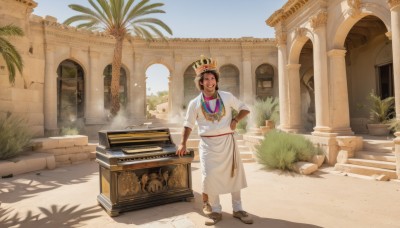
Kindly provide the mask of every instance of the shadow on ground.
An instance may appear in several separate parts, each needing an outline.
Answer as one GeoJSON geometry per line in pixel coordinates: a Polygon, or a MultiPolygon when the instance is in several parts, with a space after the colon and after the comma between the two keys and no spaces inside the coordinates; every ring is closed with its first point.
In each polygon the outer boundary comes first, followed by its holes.
{"type": "Polygon", "coordinates": [[[79,205],[72,206],[66,205],[60,206],[56,205],[51,205],[49,208],[39,207],[40,213],[36,213],[29,211],[24,215],[21,213],[15,212],[11,209],[0,208],[0,227],[13,227],[26,228],[37,227],[44,228],[67,227],[82,227],[85,221],[101,216],[97,213],[102,210],[99,206],[94,206],[78,209],[79,205]]]}
{"type": "Polygon", "coordinates": [[[14,203],[19,201],[36,195],[44,192],[53,190],[61,186],[65,185],[69,185],[80,184],[89,181],[92,175],[98,174],[98,167],[89,163],[85,163],[88,165],[83,167],[77,172],[70,172],[69,169],[74,166],[64,168],[62,167],[58,168],[55,170],[44,170],[30,173],[19,176],[14,177],[7,179],[0,179],[0,202],[7,203],[14,203]]]}

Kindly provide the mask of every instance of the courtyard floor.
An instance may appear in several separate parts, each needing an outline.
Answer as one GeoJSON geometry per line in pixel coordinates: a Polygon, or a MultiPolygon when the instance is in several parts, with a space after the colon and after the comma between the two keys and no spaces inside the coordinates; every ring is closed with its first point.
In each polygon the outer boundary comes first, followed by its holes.
{"type": "MultiPolygon", "coordinates": [[[[231,215],[230,195],[222,195],[221,200],[223,208],[223,219],[214,227],[272,227],[276,228],[299,227],[400,227],[400,182],[396,181],[382,182],[362,179],[331,173],[332,167],[325,167],[313,175],[308,176],[276,171],[265,171],[258,163],[245,163],[245,168],[249,187],[243,190],[242,197],[244,208],[254,216],[254,225],[245,225],[231,215]]],[[[19,175],[14,177],[0,180],[0,227],[31,227],[40,228],[47,227],[51,228],[66,227],[160,227],[174,227],[181,228],[204,227],[204,218],[201,208],[201,179],[199,166],[197,162],[192,163],[193,188],[195,196],[195,202],[178,202],[124,213],[116,217],[110,217],[97,203],[96,198],[99,192],[98,164],[94,161],[74,165],[19,175]]]]}

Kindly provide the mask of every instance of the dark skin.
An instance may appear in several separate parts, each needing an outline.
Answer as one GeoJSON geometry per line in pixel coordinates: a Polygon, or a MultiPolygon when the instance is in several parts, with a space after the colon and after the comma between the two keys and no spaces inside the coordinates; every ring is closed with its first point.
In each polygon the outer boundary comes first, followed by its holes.
{"type": "MultiPolygon", "coordinates": [[[[199,82],[203,87],[202,93],[207,97],[210,97],[214,95],[216,91],[216,87],[218,83],[214,74],[210,73],[204,73],[204,75],[203,80],[199,82]]],[[[181,156],[185,155],[187,150],[186,143],[192,131],[192,129],[188,127],[184,127],[183,131],[182,132],[182,138],[180,143],[176,152],[176,155],[181,156]]],[[[250,112],[247,110],[240,110],[238,114],[231,120],[230,127],[233,131],[235,130],[237,125],[239,121],[246,117],[250,112]]],[[[207,202],[208,200],[208,195],[204,193],[203,194],[203,202],[207,202]]]]}

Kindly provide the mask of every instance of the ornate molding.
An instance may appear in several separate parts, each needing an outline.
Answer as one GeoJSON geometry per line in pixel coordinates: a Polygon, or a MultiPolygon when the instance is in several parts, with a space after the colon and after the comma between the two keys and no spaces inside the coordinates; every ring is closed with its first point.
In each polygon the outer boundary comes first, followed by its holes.
{"type": "Polygon", "coordinates": [[[317,15],[310,18],[310,24],[313,29],[315,29],[321,26],[322,26],[326,25],[328,17],[328,15],[326,11],[322,11],[317,14],[317,15]]]}
{"type": "Polygon", "coordinates": [[[301,39],[305,37],[306,37],[307,31],[307,29],[305,28],[297,28],[295,31],[295,39],[301,39]]]}
{"type": "Polygon", "coordinates": [[[400,0],[388,0],[387,2],[389,5],[391,9],[395,7],[400,5],[400,0]]]}
{"type": "Polygon", "coordinates": [[[37,3],[35,1],[31,0],[16,0],[14,1],[19,2],[26,5],[31,8],[33,8],[37,7],[37,3]]]}
{"type": "Polygon", "coordinates": [[[276,45],[278,46],[282,45],[286,45],[287,39],[287,33],[285,32],[277,32],[275,33],[276,41],[276,45]]]}
{"type": "Polygon", "coordinates": [[[349,8],[348,13],[351,17],[355,17],[358,16],[361,12],[361,0],[347,0],[347,3],[350,9],[349,8]]]}
{"type": "Polygon", "coordinates": [[[266,20],[266,24],[272,27],[273,27],[280,22],[285,20],[295,13],[305,5],[309,0],[288,0],[288,2],[280,9],[276,11],[266,20]]]}

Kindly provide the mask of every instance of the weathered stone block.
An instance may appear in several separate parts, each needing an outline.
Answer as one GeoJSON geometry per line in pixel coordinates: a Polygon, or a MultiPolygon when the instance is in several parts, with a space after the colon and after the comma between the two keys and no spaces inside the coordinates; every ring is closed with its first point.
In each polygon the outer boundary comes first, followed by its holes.
{"type": "Polygon", "coordinates": [[[45,150],[53,149],[58,147],[58,141],[57,139],[47,138],[39,138],[31,140],[34,145],[34,150],[42,150],[47,151],[45,150]]]}
{"type": "Polygon", "coordinates": [[[294,165],[294,170],[298,173],[305,175],[307,175],[311,174],[317,170],[318,170],[318,166],[315,164],[307,162],[296,162],[294,165]]]}
{"type": "Polygon", "coordinates": [[[73,138],[72,138],[68,136],[63,136],[59,137],[50,137],[51,139],[58,140],[58,146],[56,147],[60,148],[67,147],[72,147],[74,146],[74,142],[73,138]]]}
{"type": "Polygon", "coordinates": [[[69,161],[70,163],[70,155],[55,155],[54,158],[55,156],[55,160],[57,164],[61,162],[65,162],[69,161]]]}

